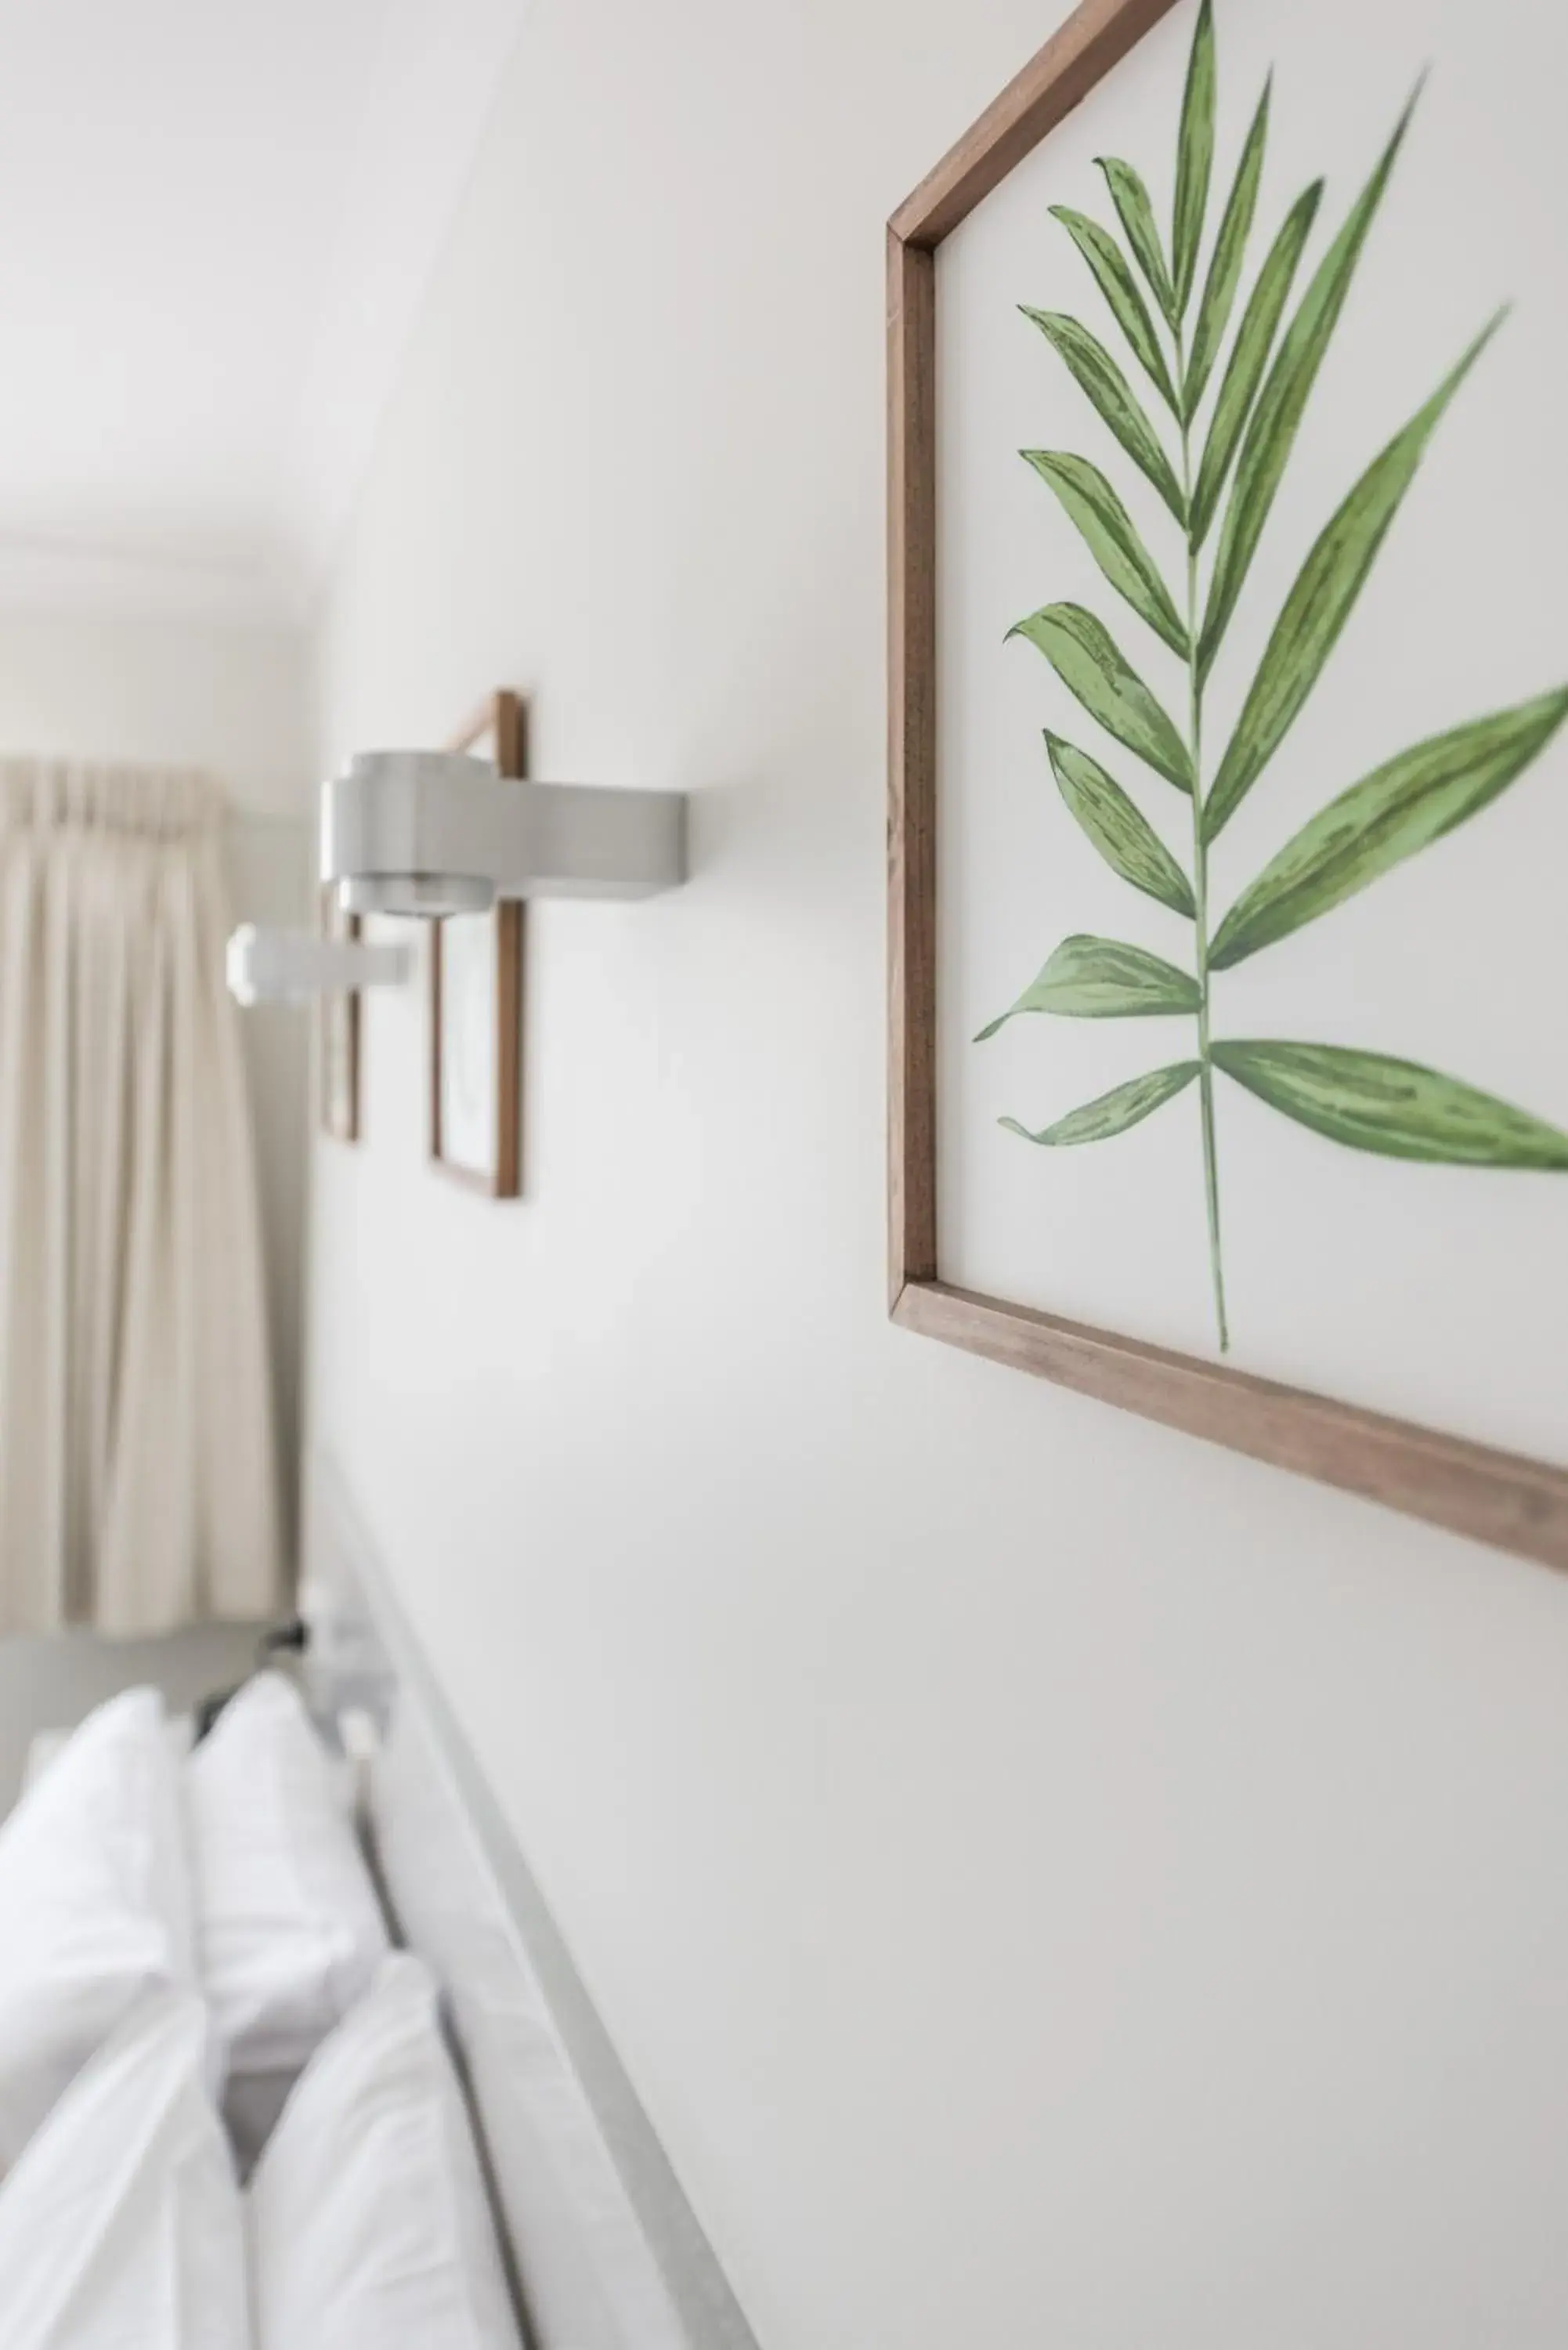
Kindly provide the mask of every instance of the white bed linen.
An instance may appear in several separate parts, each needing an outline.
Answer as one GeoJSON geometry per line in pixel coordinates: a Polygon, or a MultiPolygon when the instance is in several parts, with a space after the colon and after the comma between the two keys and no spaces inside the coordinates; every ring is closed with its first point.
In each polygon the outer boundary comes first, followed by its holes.
{"type": "Polygon", "coordinates": [[[339,1773],[290,1681],[271,1671],[258,1674],[232,1700],[186,1766],[186,1794],[196,1908],[198,1974],[233,2075],[296,2074],[369,1985],[389,1946],[384,1919],[343,1800],[339,1773]]]}
{"type": "Polygon", "coordinates": [[[0,2188],[0,2337],[6,2350],[250,2350],[248,2289],[239,2189],[205,2083],[206,2020],[199,2002],[189,1992],[149,1993],[81,2071],[0,2188]]]}
{"type": "MultiPolygon", "coordinates": [[[[22,1793],[30,1789],[65,1749],[74,1733],[67,1729],[47,1729],[36,1732],[27,1748],[22,1777],[22,1793]]],[[[182,1764],[189,1754],[194,1739],[194,1723],[190,1713],[165,1716],[165,1734],[175,1763],[182,1764]]]]}
{"type": "Polygon", "coordinates": [[[260,2160],[246,2197],[258,2350],[518,2350],[516,2334],[466,2108],[440,2028],[433,1981],[420,1960],[401,1952],[385,1960],[373,1987],[306,2066],[260,2160]]]}
{"type": "Polygon", "coordinates": [[[81,2068],[150,1988],[192,1982],[190,1883],[179,1779],[158,1692],[144,1688],[123,1693],[89,1714],[0,1826],[0,2176],[11,2166],[81,2068]]]}

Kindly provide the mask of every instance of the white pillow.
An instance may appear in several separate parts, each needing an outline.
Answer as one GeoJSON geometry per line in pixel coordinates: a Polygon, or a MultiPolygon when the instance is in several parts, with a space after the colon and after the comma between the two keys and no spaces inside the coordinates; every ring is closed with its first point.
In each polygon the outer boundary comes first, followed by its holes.
{"type": "Polygon", "coordinates": [[[206,2019],[193,1994],[165,1991],[148,1994],[76,2079],[0,2189],[0,2329],[9,2350],[249,2350],[249,2308],[242,2205],[225,2142],[203,2082],[206,2019]]]}
{"type": "Polygon", "coordinates": [[[420,1960],[400,1953],[386,1960],[369,1993],[318,2052],[297,2083],[255,2170],[247,2196],[257,2350],[342,2350],[347,2344],[374,2345],[374,2350],[516,2350],[518,2342],[465,2107],[439,2026],[433,1982],[420,1960]]]}
{"type": "Polygon", "coordinates": [[[257,1675],[230,1701],[185,1768],[196,1914],[198,1974],[232,2074],[296,2072],[370,1982],[389,1943],[381,1912],[340,1793],[332,1759],[316,1732],[292,1684],[275,1672],[257,1675]]]}
{"type": "Polygon", "coordinates": [[[192,1982],[189,1883],[179,1773],[168,1742],[161,1697],[146,1688],[123,1693],[88,1715],[0,1827],[0,2177],[5,2173],[79,2070],[148,1988],[192,1982]]]}
{"type": "MultiPolygon", "coordinates": [[[[22,1785],[24,1791],[29,1789],[67,1747],[72,1734],[69,1730],[52,1729],[37,1731],[29,1743],[25,1760],[22,1785]]],[[[165,1717],[164,1732],[176,1762],[182,1764],[192,1745],[194,1724],[189,1712],[165,1717]]]]}

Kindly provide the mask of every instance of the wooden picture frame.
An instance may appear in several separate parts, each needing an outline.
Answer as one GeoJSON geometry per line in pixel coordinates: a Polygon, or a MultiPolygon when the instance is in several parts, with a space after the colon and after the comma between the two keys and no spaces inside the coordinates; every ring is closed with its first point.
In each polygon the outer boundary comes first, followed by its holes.
{"type": "MultiPolygon", "coordinates": [[[[358,990],[346,990],[320,997],[317,1016],[317,1056],[318,1117],[321,1131],[330,1139],[352,1145],[361,1137],[361,1000],[358,990]]],[[[358,944],[362,934],[361,918],[340,910],[335,887],[322,887],[318,898],[318,920],[323,938],[337,943],[358,944]]]]}
{"type": "Polygon", "coordinates": [[[1547,1565],[1568,1569],[1568,1471],[951,1284],[940,1277],[937,1203],[937,840],[936,248],[1166,14],[1175,0],[1085,0],[898,209],[888,224],[889,1203],[891,1317],[899,1325],[1547,1565]]]}
{"type": "MultiPolygon", "coordinates": [[[[447,921],[432,923],[430,953],[431,1086],[430,1098],[430,1148],[431,1161],[445,1176],[492,1199],[515,1198],[521,1191],[522,1048],[524,998],[524,906],[518,900],[503,899],[486,916],[455,918],[466,923],[483,924],[493,934],[485,957],[489,974],[488,1039],[482,1042],[479,1056],[490,1085],[488,1164],[462,1149],[452,1098],[453,989],[447,921]]],[[[491,694],[446,747],[470,753],[488,749],[500,776],[522,780],[526,767],[525,711],[518,694],[505,689],[491,694]]]]}

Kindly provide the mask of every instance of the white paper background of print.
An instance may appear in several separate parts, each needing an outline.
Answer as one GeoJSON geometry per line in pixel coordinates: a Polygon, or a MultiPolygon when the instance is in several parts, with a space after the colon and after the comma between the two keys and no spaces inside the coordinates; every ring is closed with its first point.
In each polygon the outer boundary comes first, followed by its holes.
{"type": "MultiPolygon", "coordinates": [[[[1190,868],[1189,805],[1099,732],[1033,648],[1003,633],[1047,600],[1087,605],[1184,726],[1184,671],[1104,580],[1052,496],[1015,453],[1029,445],[1087,455],[1118,488],[1180,602],[1184,574],[1175,525],[1016,304],[1072,312],[1142,380],[1050,203],[1115,221],[1095,156],[1119,153],[1143,172],[1168,233],[1180,92],[1196,10],[1178,7],[939,252],[941,1272],[960,1284],[1200,1354],[1214,1354],[1196,1087],[1126,1136],[1075,1150],[1038,1149],[998,1128],[1002,1113],[1037,1128],[1115,1084],[1193,1052],[1191,1021],[1020,1019],[982,1047],[968,1040],[1019,993],[1063,936],[1086,931],[1135,941],[1189,967],[1190,926],[1112,875],[1070,817],[1049,775],[1040,730],[1047,723],[1104,760],[1190,868]]],[[[1564,17],[1516,0],[1480,11],[1453,0],[1324,0],[1311,10],[1220,0],[1219,133],[1210,237],[1266,70],[1276,68],[1270,148],[1238,313],[1268,243],[1297,192],[1320,173],[1329,180],[1296,296],[1365,181],[1420,68],[1433,69],[1313,398],[1208,697],[1209,778],[1282,602],[1316,533],[1375,453],[1426,399],[1501,301],[1516,307],[1444,420],[1328,667],[1284,745],[1210,856],[1213,920],[1310,814],[1385,758],[1430,734],[1568,681],[1568,442],[1560,421],[1568,354],[1563,267],[1568,157],[1553,120],[1568,57],[1564,17]]],[[[1246,1368],[1552,1459],[1568,1456],[1568,1176],[1413,1166],[1338,1148],[1216,1079],[1231,1361],[1246,1368]]],[[[1568,1128],[1568,730],[1493,807],[1341,909],[1216,981],[1216,1035],[1336,1042],[1428,1063],[1568,1128]]]]}

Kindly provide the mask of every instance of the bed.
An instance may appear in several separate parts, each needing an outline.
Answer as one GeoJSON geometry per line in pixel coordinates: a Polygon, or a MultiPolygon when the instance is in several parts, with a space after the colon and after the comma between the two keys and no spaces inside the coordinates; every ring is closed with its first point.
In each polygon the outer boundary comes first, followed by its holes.
{"type": "Polygon", "coordinates": [[[523,2336],[532,2350],[757,2350],[754,2337],[591,2004],[521,1854],[404,1625],[369,1541],[330,1461],[317,1459],[309,1484],[301,1607],[312,1632],[304,1677],[317,1718],[337,1727],[356,1770],[362,1831],[396,1935],[425,1960],[445,1991],[452,2043],[471,2103],[523,2336]]]}

